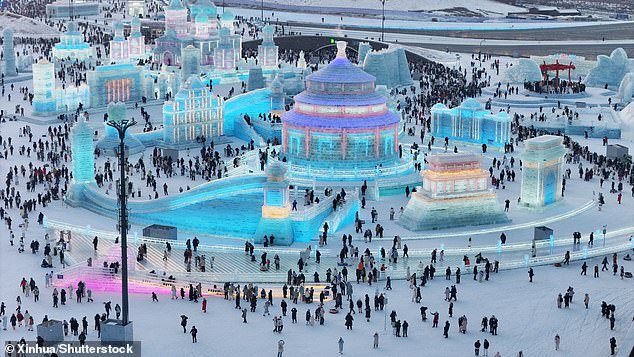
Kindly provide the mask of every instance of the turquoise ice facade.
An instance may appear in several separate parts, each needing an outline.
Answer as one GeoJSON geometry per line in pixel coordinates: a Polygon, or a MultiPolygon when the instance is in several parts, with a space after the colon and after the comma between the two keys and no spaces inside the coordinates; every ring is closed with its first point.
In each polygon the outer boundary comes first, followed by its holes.
{"type": "Polygon", "coordinates": [[[544,135],[524,141],[525,149],[521,156],[522,164],[522,175],[521,196],[520,205],[529,208],[541,208],[549,206],[563,199],[562,190],[563,181],[562,180],[564,174],[563,167],[564,157],[566,153],[562,137],[550,135],[544,135]]]}
{"type": "Polygon", "coordinates": [[[60,42],[53,47],[53,57],[57,59],[66,59],[83,61],[88,59],[93,56],[93,50],[91,46],[84,41],[84,35],[78,30],[75,22],[69,22],[67,26],[67,30],[60,38],[60,42]]]}
{"type": "Polygon", "coordinates": [[[483,108],[482,104],[473,98],[469,98],[463,102],[460,106],[449,109],[443,104],[435,104],[431,109],[431,134],[441,140],[447,136],[450,140],[455,140],[479,144],[483,144],[494,147],[501,147],[510,142],[511,134],[511,119],[506,112],[501,112],[494,114],[483,108]]]}
{"type": "Polygon", "coordinates": [[[292,223],[290,216],[291,208],[291,204],[289,200],[289,183],[285,176],[287,169],[281,162],[275,161],[267,165],[266,172],[267,180],[264,185],[263,194],[262,216],[256,230],[254,239],[256,243],[262,243],[264,235],[271,236],[275,236],[275,244],[288,245],[293,244],[294,238],[292,223]]]}
{"type": "Polygon", "coordinates": [[[369,51],[368,46],[360,46],[359,60],[362,65],[363,70],[376,77],[376,85],[384,85],[390,88],[413,85],[413,81],[407,60],[405,50],[400,47],[394,47],[379,51],[369,51]]]}

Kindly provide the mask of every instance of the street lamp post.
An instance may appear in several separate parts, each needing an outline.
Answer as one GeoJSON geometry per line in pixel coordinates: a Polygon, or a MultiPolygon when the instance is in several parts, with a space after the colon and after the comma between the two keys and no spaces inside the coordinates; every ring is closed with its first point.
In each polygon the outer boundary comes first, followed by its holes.
{"type": "Polygon", "coordinates": [[[264,22],[264,17],[263,13],[264,7],[264,0],[261,0],[261,20],[263,24],[264,22]]]}
{"type": "Polygon", "coordinates": [[[385,4],[386,0],[380,0],[382,5],[382,16],[381,35],[381,42],[384,42],[384,32],[385,14],[385,4]]]}
{"type": "Polygon", "coordinates": [[[128,265],[127,248],[128,216],[127,207],[126,180],[125,169],[126,165],[125,146],[124,141],[126,130],[137,123],[133,120],[124,119],[121,121],[109,121],[107,124],[117,130],[119,137],[119,150],[118,154],[119,158],[120,174],[118,198],[120,207],[119,218],[119,228],[121,240],[122,277],[122,325],[126,326],[129,322],[128,284],[128,265]]]}

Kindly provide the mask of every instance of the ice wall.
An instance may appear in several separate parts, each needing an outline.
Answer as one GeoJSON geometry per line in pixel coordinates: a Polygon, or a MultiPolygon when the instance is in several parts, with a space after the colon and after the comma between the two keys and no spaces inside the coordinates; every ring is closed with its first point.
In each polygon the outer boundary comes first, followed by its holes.
{"type": "Polygon", "coordinates": [[[4,75],[8,77],[17,76],[16,61],[16,56],[14,48],[13,30],[9,27],[6,27],[3,32],[3,36],[4,46],[3,50],[4,56],[4,75]]]}
{"type": "Polygon", "coordinates": [[[538,64],[534,61],[529,59],[520,59],[518,63],[507,69],[503,81],[509,83],[522,83],[526,81],[534,82],[542,79],[541,71],[538,64]]]}
{"type": "Polygon", "coordinates": [[[265,88],[265,81],[261,67],[254,67],[249,70],[249,75],[247,85],[247,90],[249,91],[253,91],[253,90],[265,88]]]}
{"type": "Polygon", "coordinates": [[[360,44],[359,42],[358,55],[358,63],[359,65],[363,65],[365,59],[368,52],[372,51],[371,45],[367,42],[361,42],[360,44]]]}
{"type": "Polygon", "coordinates": [[[615,87],[619,86],[625,75],[634,70],[634,61],[628,58],[627,54],[623,48],[618,48],[613,51],[609,57],[604,55],[598,56],[597,64],[588,74],[584,81],[585,84],[592,87],[604,87],[606,83],[608,86],[615,87]]]}
{"type": "Polygon", "coordinates": [[[376,85],[384,85],[390,88],[401,86],[409,85],[413,83],[410,72],[405,52],[403,48],[390,48],[386,50],[367,52],[362,67],[364,71],[376,77],[376,85]]]}
{"type": "Polygon", "coordinates": [[[632,99],[634,87],[634,73],[627,73],[624,77],[619,86],[618,95],[621,99],[621,103],[631,103],[632,99]]]}

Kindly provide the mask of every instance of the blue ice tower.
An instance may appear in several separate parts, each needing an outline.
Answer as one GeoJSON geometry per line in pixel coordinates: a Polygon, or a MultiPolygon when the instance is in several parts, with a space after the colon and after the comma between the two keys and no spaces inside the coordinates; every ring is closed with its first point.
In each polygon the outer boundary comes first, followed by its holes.
{"type": "Polygon", "coordinates": [[[17,76],[16,57],[14,47],[14,40],[13,31],[11,27],[6,27],[3,32],[4,49],[4,74],[8,77],[17,76]]]}
{"type": "Polygon", "coordinates": [[[266,171],[267,180],[263,187],[264,191],[264,203],[262,207],[262,216],[255,233],[255,243],[262,243],[264,235],[275,237],[274,241],[276,245],[289,245],[293,243],[294,237],[291,218],[290,219],[291,206],[289,199],[289,183],[286,177],[287,168],[281,161],[274,161],[267,166],[266,171]]]}
{"type": "Polygon", "coordinates": [[[57,109],[56,99],[54,94],[55,86],[55,74],[54,65],[42,57],[38,62],[32,65],[34,98],[33,96],[33,115],[42,116],[54,115],[56,113],[57,109]]]}
{"type": "Polygon", "coordinates": [[[279,75],[276,75],[270,86],[271,92],[270,97],[271,109],[271,113],[281,115],[285,110],[285,99],[284,86],[281,79],[279,75]]]}
{"type": "Polygon", "coordinates": [[[81,203],[83,191],[87,186],[95,184],[95,168],[94,157],[93,130],[86,121],[81,120],[74,125],[71,134],[72,166],[72,174],[73,176],[70,188],[66,198],[67,202],[71,205],[75,206],[81,203]]]}
{"type": "Polygon", "coordinates": [[[278,47],[275,43],[273,38],[275,31],[273,27],[268,25],[262,29],[262,33],[263,39],[261,45],[258,46],[258,52],[257,56],[259,65],[266,69],[270,69],[277,68],[278,64],[278,47]]]}
{"type": "MultiPolygon", "coordinates": [[[[105,135],[97,142],[97,147],[103,154],[115,156],[119,147],[119,135],[116,129],[110,126],[106,123],[104,123],[105,129],[105,135]]],[[[108,104],[108,121],[122,121],[126,115],[126,107],[125,103],[119,102],[108,104]]],[[[130,134],[130,129],[127,130],[124,141],[128,155],[135,154],[144,151],[144,146],[137,138],[130,134]]]]}

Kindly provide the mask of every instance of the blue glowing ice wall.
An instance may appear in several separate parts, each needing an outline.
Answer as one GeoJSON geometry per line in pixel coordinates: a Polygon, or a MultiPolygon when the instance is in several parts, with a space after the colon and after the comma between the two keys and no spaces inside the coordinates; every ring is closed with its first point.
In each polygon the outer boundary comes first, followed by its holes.
{"type": "Polygon", "coordinates": [[[399,47],[393,47],[385,50],[368,52],[363,59],[363,70],[376,77],[376,85],[384,85],[390,88],[409,85],[413,83],[406,56],[404,49],[399,47]]]}
{"type": "Polygon", "coordinates": [[[267,181],[264,185],[264,203],[262,207],[262,217],[258,225],[255,235],[255,243],[262,243],[264,235],[274,236],[276,244],[287,245],[292,244],[294,239],[292,224],[290,217],[291,208],[289,198],[288,181],[285,176],[287,170],[284,164],[278,161],[273,161],[266,168],[267,181]]]}
{"type": "Polygon", "coordinates": [[[6,27],[3,32],[4,50],[4,75],[9,77],[13,76],[17,76],[16,57],[14,48],[13,31],[10,27],[6,27]]]}
{"type": "Polygon", "coordinates": [[[272,82],[270,87],[271,91],[271,111],[279,113],[283,112],[285,108],[285,100],[284,85],[277,74],[275,78],[272,82]]]}
{"type": "Polygon", "coordinates": [[[525,141],[525,150],[521,156],[523,165],[522,170],[522,175],[521,196],[520,205],[531,208],[538,208],[550,205],[562,199],[562,187],[563,163],[566,152],[563,142],[563,138],[558,136],[545,135],[531,139],[525,141]]]}
{"type": "Polygon", "coordinates": [[[449,139],[488,145],[488,146],[501,147],[510,141],[511,119],[506,112],[501,112],[494,114],[483,108],[482,104],[473,98],[469,98],[463,102],[460,106],[449,109],[443,104],[435,104],[431,109],[431,132],[435,137],[440,138],[448,137],[449,139]]]}
{"type": "Polygon", "coordinates": [[[258,66],[259,67],[253,67],[249,69],[249,76],[247,84],[247,90],[252,91],[257,89],[261,89],[265,87],[265,80],[263,74],[262,68],[258,66]]]}

